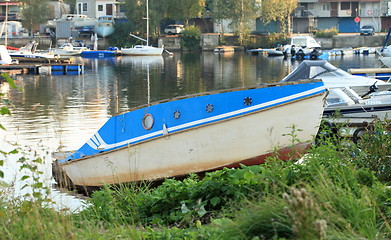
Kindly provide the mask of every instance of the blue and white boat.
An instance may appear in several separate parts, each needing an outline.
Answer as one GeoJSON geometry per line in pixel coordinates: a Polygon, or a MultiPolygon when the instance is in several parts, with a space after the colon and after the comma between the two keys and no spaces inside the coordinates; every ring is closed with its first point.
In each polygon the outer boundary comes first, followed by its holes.
{"type": "Polygon", "coordinates": [[[113,16],[102,16],[98,18],[98,21],[94,27],[94,32],[100,37],[105,37],[109,36],[114,33],[115,29],[114,24],[114,20],[113,16]]]}
{"type": "Polygon", "coordinates": [[[57,55],[51,52],[36,52],[38,44],[34,41],[30,43],[29,43],[25,46],[21,48],[18,50],[9,51],[9,53],[12,59],[15,59],[21,62],[49,62],[54,61],[59,59],[60,55],[57,55]]]}
{"type": "Polygon", "coordinates": [[[106,50],[86,50],[81,52],[80,55],[83,58],[109,58],[114,57],[118,54],[117,53],[116,51],[106,50]]]}
{"type": "Polygon", "coordinates": [[[230,167],[237,167],[241,164],[250,165],[263,163],[265,158],[277,152],[283,158],[288,158],[293,152],[302,153],[311,143],[318,130],[322,116],[326,90],[321,80],[304,80],[299,82],[264,85],[237,89],[224,90],[175,98],[146,105],[111,117],[81,148],[69,155],[55,162],[56,171],[64,174],[77,186],[100,186],[104,184],[113,184],[146,180],[155,180],[230,167]],[[291,132],[295,130],[296,138],[302,142],[292,144],[291,132]]]}

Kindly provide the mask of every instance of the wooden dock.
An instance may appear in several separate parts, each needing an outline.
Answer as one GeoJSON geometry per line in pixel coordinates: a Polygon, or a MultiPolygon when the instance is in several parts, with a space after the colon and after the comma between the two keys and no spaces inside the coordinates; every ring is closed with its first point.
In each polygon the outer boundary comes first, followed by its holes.
{"type": "Polygon", "coordinates": [[[352,74],[352,75],[356,75],[370,77],[375,78],[381,80],[387,81],[391,80],[391,68],[361,68],[357,69],[351,68],[353,69],[348,69],[348,72],[352,74]]]}
{"type": "Polygon", "coordinates": [[[36,74],[57,75],[76,75],[84,73],[84,64],[66,63],[29,63],[25,62],[27,63],[3,65],[0,65],[0,72],[20,72],[23,74],[36,74]]]}

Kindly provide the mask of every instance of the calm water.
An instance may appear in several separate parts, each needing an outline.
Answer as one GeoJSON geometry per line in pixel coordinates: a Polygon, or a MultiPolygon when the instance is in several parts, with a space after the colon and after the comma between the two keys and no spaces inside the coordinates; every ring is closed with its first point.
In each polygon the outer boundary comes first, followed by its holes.
{"type": "MultiPolygon", "coordinates": [[[[1,150],[5,148],[4,144],[11,143],[17,143],[25,149],[40,149],[40,153],[47,154],[54,151],[63,150],[73,150],[79,147],[113,114],[146,103],[178,96],[214,90],[248,86],[279,81],[298,65],[297,61],[284,60],[280,57],[269,58],[264,56],[253,56],[246,53],[240,53],[220,55],[212,53],[195,54],[189,53],[176,53],[172,56],[152,57],[120,57],[108,59],[77,59],[85,63],[85,73],[81,75],[17,75],[13,77],[21,90],[10,89],[7,83],[0,85],[0,90],[4,97],[11,100],[11,105],[12,116],[0,116],[0,122],[6,127],[6,131],[0,130],[1,150]]],[[[328,59],[332,64],[346,70],[350,68],[363,68],[380,67],[380,61],[373,55],[362,56],[358,55],[335,57],[328,59]]],[[[6,160],[5,172],[8,180],[16,178],[11,172],[17,168],[9,166],[13,160],[6,160]]],[[[47,157],[47,166],[50,166],[51,157],[47,157]]],[[[46,176],[50,183],[50,170],[46,176]]]]}

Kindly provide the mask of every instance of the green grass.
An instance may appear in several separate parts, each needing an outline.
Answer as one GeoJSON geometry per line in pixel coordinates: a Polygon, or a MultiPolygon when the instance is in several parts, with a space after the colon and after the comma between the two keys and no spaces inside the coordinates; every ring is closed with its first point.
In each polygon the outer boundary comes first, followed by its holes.
{"type": "Polygon", "coordinates": [[[299,165],[295,160],[285,162],[279,161],[277,157],[271,158],[266,164],[236,169],[226,169],[209,173],[202,179],[195,175],[181,181],[173,179],[166,180],[159,187],[153,187],[148,183],[139,185],[131,184],[122,184],[115,186],[105,186],[102,190],[95,192],[89,200],[90,206],[79,213],[68,213],[55,211],[45,203],[51,201],[38,195],[24,201],[20,199],[6,200],[7,191],[0,191],[0,239],[241,239],[391,239],[391,189],[387,187],[390,181],[387,165],[391,147],[391,138],[384,127],[384,123],[379,123],[371,134],[362,138],[358,145],[351,143],[347,145],[345,139],[325,138],[319,141],[308,153],[299,165]]]}

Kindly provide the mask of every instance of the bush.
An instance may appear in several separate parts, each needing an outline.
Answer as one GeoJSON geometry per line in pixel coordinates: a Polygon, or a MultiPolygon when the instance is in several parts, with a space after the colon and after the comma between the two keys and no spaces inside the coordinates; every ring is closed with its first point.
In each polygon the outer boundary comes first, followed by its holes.
{"type": "Polygon", "coordinates": [[[201,48],[200,43],[201,36],[201,32],[200,28],[193,25],[189,26],[188,26],[183,30],[181,38],[181,48],[187,50],[198,50],[201,48]]]}
{"type": "Polygon", "coordinates": [[[245,47],[249,49],[256,48],[275,48],[278,44],[283,45],[288,44],[290,39],[286,38],[285,34],[279,33],[273,33],[267,36],[259,36],[253,35],[247,39],[244,43],[245,47]]]}
{"type": "Polygon", "coordinates": [[[130,37],[129,33],[133,30],[133,28],[130,24],[124,23],[120,23],[115,25],[115,32],[111,35],[109,39],[109,44],[112,46],[121,47],[132,46],[130,45],[140,44],[140,40],[136,39],[137,38],[130,37]]]}
{"type": "Polygon", "coordinates": [[[322,38],[330,38],[336,35],[338,35],[338,32],[336,28],[330,28],[332,29],[316,30],[315,31],[315,37],[322,38]]]}

